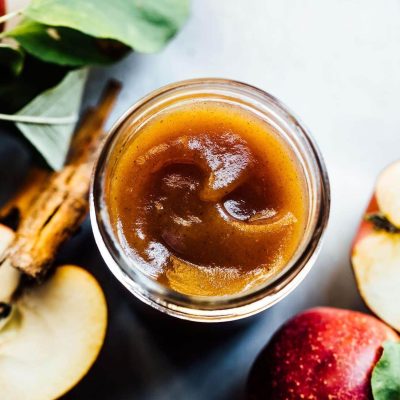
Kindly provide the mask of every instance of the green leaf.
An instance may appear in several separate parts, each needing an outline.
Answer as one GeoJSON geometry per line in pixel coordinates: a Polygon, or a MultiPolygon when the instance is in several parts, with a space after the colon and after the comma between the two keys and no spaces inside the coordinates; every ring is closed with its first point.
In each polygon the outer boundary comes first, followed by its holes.
{"type": "Polygon", "coordinates": [[[22,72],[17,76],[13,76],[9,74],[0,74],[0,112],[12,114],[16,112],[44,91],[59,84],[69,70],[65,67],[44,62],[26,53],[24,59],[24,64],[22,72]]]}
{"type": "Polygon", "coordinates": [[[78,67],[88,65],[110,64],[120,58],[126,51],[124,47],[120,45],[121,49],[120,54],[106,52],[103,45],[102,47],[96,38],[87,35],[83,33],[69,28],[53,27],[39,23],[29,19],[25,19],[11,31],[7,32],[7,36],[14,38],[28,52],[34,56],[44,61],[58,64],[68,66],[78,67]]]}
{"type": "Polygon", "coordinates": [[[371,382],[374,400],[400,400],[400,343],[392,342],[386,342],[384,345],[384,351],[380,359],[373,370],[371,382]]]}
{"type": "Polygon", "coordinates": [[[20,74],[23,68],[24,58],[24,54],[18,46],[12,44],[4,43],[0,43],[0,74],[12,75],[16,76],[20,74]]]}
{"type": "Polygon", "coordinates": [[[140,52],[150,53],[160,50],[184,23],[188,15],[189,7],[189,0],[67,0],[33,0],[24,12],[27,17],[46,25],[68,27],[98,38],[114,39],[140,52]]]}
{"type": "MultiPolygon", "coordinates": [[[[61,83],[53,88],[49,89],[35,98],[23,108],[15,114],[16,116],[50,118],[78,116],[79,109],[87,74],[87,70],[77,70],[68,73],[61,83]]],[[[68,150],[71,137],[75,126],[74,121],[67,124],[47,124],[39,123],[18,122],[17,125],[23,134],[34,146],[39,151],[50,166],[54,169],[60,169],[64,162],[68,150]]]]}

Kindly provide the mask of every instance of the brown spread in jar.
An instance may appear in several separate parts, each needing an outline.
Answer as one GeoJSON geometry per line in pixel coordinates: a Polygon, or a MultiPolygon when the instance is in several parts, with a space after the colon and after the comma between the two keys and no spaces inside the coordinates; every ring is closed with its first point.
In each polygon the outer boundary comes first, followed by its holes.
{"type": "Polygon", "coordinates": [[[287,264],[296,250],[303,234],[307,212],[307,202],[304,177],[293,153],[270,125],[252,113],[236,106],[215,101],[199,102],[164,111],[142,126],[124,148],[115,164],[106,199],[110,214],[111,223],[125,251],[142,271],[166,286],[184,294],[210,296],[217,296],[238,293],[266,281],[287,264]]]}

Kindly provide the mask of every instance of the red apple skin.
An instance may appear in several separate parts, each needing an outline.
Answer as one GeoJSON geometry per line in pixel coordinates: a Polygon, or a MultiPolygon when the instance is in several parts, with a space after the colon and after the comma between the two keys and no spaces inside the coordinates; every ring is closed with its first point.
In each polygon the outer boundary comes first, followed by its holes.
{"type": "MultiPolygon", "coordinates": [[[[0,16],[2,16],[6,14],[6,6],[5,1],[7,0],[0,0],[0,16]]],[[[5,24],[0,24],[0,34],[3,31],[4,25],[5,24]]]]}
{"type": "Polygon", "coordinates": [[[360,242],[363,238],[367,236],[373,231],[374,231],[374,226],[372,222],[368,221],[363,218],[368,214],[377,213],[379,212],[379,208],[375,194],[374,194],[371,199],[369,204],[364,214],[358,229],[351,246],[351,254],[353,253],[354,249],[358,242],[360,242]]]}
{"type": "Polygon", "coordinates": [[[321,307],[309,310],[297,315],[280,328],[257,358],[251,370],[248,385],[248,400],[297,400],[302,399],[325,400],[372,400],[370,378],[373,367],[381,356],[383,343],[387,340],[398,340],[397,334],[390,328],[372,316],[357,312],[332,308],[321,307]]]}

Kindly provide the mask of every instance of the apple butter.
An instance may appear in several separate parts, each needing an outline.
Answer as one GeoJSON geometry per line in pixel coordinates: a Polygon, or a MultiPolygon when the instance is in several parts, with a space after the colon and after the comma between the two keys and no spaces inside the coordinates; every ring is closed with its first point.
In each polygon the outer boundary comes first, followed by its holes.
{"type": "Polygon", "coordinates": [[[308,202],[305,181],[301,168],[292,150],[269,124],[255,114],[240,107],[220,101],[198,101],[165,110],[145,123],[126,144],[116,160],[106,199],[110,214],[111,224],[124,250],[144,273],[168,287],[183,294],[207,296],[218,296],[239,293],[268,280],[284,267],[292,257],[300,242],[306,223],[308,202]]]}

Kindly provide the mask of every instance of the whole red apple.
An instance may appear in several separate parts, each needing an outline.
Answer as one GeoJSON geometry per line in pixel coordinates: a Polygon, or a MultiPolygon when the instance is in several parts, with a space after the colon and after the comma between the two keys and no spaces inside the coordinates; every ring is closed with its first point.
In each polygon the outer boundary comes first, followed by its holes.
{"type": "Polygon", "coordinates": [[[289,400],[293,399],[336,400],[363,400],[372,399],[370,380],[372,370],[381,355],[383,343],[387,340],[398,340],[397,334],[390,328],[372,316],[357,312],[332,308],[315,308],[297,315],[281,328],[259,355],[251,371],[248,386],[248,398],[252,400],[289,400]]]}

